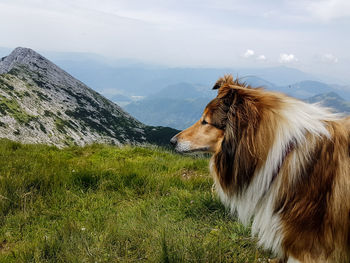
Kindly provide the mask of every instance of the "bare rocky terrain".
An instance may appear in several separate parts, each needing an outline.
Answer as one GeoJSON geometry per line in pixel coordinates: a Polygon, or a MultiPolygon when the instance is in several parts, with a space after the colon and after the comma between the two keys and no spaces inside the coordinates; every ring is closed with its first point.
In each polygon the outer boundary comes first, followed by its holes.
{"type": "Polygon", "coordinates": [[[149,143],[165,144],[171,136],[178,131],[170,128],[146,126],[125,112],[117,105],[99,94],[33,50],[19,47],[6,57],[0,59],[0,138],[5,138],[26,143],[41,143],[55,145],[61,147],[69,145],[82,145],[94,143],[123,144],[128,143],[132,144],[149,143]]]}

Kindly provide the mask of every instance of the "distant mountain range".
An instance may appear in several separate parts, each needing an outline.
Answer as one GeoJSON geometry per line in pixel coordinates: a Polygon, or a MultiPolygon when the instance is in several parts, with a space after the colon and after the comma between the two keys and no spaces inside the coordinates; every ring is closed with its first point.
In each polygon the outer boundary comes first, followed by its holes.
{"type": "MultiPolygon", "coordinates": [[[[310,101],[312,97],[339,111],[348,112],[346,100],[350,100],[350,87],[341,85],[322,82],[327,76],[320,77],[305,73],[296,69],[285,67],[246,69],[210,68],[172,68],[161,66],[144,64],[133,60],[117,60],[109,59],[96,55],[85,53],[70,53],[50,52],[46,54],[53,58],[56,63],[70,73],[69,77],[77,81],[70,74],[82,80],[130,113],[131,117],[114,104],[117,109],[136,122],[131,116],[148,125],[155,125],[168,126],[178,129],[186,128],[199,118],[205,106],[217,93],[210,88],[220,76],[230,73],[253,86],[261,86],[267,89],[282,92],[297,98],[310,101]],[[337,99],[329,94],[339,94],[337,99]]],[[[127,134],[132,134],[133,129],[128,132],[120,132],[126,136],[120,138],[112,132],[121,129],[118,125],[109,132],[116,141],[127,142],[138,141],[136,133],[128,139],[127,134]]],[[[32,77],[24,76],[24,81],[37,85],[31,79],[32,77]]],[[[34,76],[39,70],[35,67],[31,69],[34,76]]],[[[92,96],[102,96],[90,89],[92,96]]],[[[102,116],[97,114],[94,122],[99,123],[98,119],[102,116]]],[[[15,76],[14,71],[8,71],[7,75],[15,76]]],[[[29,95],[33,98],[39,96],[34,92],[29,95]]],[[[9,50],[0,48],[0,54],[9,50]]],[[[71,100],[67,100],[59,102],[69,104],[71,100]]],[[[45,75],[42,68],[39,78],[45,75]]],[[[51,78],[41,81],[51,83],[51,78]]],[[[144,133],[150,129],[145,125],[144,133]]],[[[61,90],[65,94],[69,97],[67,91],[61,90]]],[[[101,123],[102,126],[107,127],[107,123],[101,123]]],[[[42,102],[43,107],[49,106],[42,102]]],[[[55,86],[60,86],[56,83],[51,84],[55,86]]],[[[51,66],[51,65],[44,65],[41,67],[51,66]]],[[[150,139],[144,136],[146,141],[150,139]]],[[[71,84],[67,83],[63,87],[71,84]]]]}
{"type": "Polygon", "coordinates": [[[114,103],[99,94],[33,50],[26,48],[16,48],[11,54],[0,59],[0,137],[23,142],[52,144],[57,146],[74,145],[82,145],[93,142],[118,144],[127,143],[148,143],[167,144],[170,137],[178,131],[170,128],[148,126],[143,124],[131,116],[114,103]]]}
{"type": "MultiPolygon", "coordinates": [[[[171,85],[143,99],[136,102],[131,102],[123,107],[124,109],[141,121],[150,125],[162,125],[172,127],[178,129],[185,129],[199,119],[207,103],[216,96],[216,91],[187,83],[179,83],[176,85],[171,85]]],[[[255,87],[261,86],[267,89],[286,93],[291,96],[299,98],[311,103],[319,102],[325,106],[333,108],[336,112],[350,113],[350,103],[346,101],[349,96],[346,90],[342,90],[337,86],[328,85],[324,83],[315,81],[302,81],[291,85],[283,86],[277,86],[260,78],[254,77],[244,78],[244,81],[255,87]],[[338,95],[335,91],[339,92],[342,96],[338,95]]]]}
{"type": "Polygon", "coordinates": [[[87,54],[79,56],[77,55],[71,57],[63,56],[51,55],[56,63],[61,67],[69,72],[74,76],[82,80],[90,86],[95,87],[100,92],[109,97],[114,91],[129,96],[133,95],[142,96],[147,96],[159,91],[167,86],[184,82],[196,85],[211,86],[219,76],[226,74],[232,74],[233,76],[245,79],[251,79],[255,78],[271,84],[275,86],[287,86],[299,82],[307,80],[329,83],[338,83],[327,76],[317,76],[301,71],[297,69],[283,66],[268,68],[194,68],[169,67],[138,63],[136,61],[124,60],[103,60],[103,57],[93,57],[87,54]]]}
{"type": "Polygon", "coordinates": [[[330,92],[328,93],[316,95],[310,98],[306,99],[307,102],[312,103],[321,103],[323,106],[331,108],[341,113],[350,114],[350,102],[345,100],[336,93],[334,92],[330,92]]]}
{"type": "MultiPolygon", "coordinates": [[[[343,97],[350,101],[350,86],[342,84],[338,85],[332,83],[341,83],[345,80],[337,80],[330,77],[331,76],[309,74],[297,69],[284,66],[259,68],[207,68],[191,67],[183,68],[149,64],[132,59],[115,59],[89,53],[67,52],[42,52],[46,57],[50,58],[53,62],[76,78],[82,81],[111,100],[118,102],[119,96],[126,96],[120,101],[124,104],[128,100],[133,102],[133,96],[149,96],[161,90],[170,85],[176,85],[181,82],[210,89],[217,78],[225,74],[231,74],[244,80],[248,80],[255,86],[263,86],[289,93],[294,96],[305,99],[316,94],[305,91],[303,86],[298,84],[305,82],[306,89],[310,89],[310,82],[327,85],[332,87],[325,92],[335,91],[343,97]],[[345,90],[346,95],[341,94],[345,90]]],[[[0,48],[0,55],[9,53],[9,48],[0,48]]]]}

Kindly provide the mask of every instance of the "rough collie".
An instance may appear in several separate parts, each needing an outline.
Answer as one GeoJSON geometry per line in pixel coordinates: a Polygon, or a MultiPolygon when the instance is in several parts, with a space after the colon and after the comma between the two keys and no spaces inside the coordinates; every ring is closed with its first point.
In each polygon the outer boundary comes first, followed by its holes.
{"type": "Polygon", "coordinates": [[[350,206],[349,135],[350,120],[342,118],[319,105],[309,104],[276,92],[270,92],[242,84],[228,75],[217,81],[213,89],[218,89],[218,96],[207,105],[201,118],[192,126],[173,137],[170,141],[178,152],[204,151],[213,153],[210,163],[210,169],[214,179],[216,190],[222,201],[245,224],[252,223],[252,234],[258,237],[259,245],[272,251],[277,258],[272,262],[350,262],[350,206]]]}

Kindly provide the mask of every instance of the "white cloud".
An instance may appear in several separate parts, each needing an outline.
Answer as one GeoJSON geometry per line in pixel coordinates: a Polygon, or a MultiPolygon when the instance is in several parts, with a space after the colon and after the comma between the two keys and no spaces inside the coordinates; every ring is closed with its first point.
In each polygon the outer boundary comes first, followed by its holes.
{"type": "Polygon", "coordinates": [[[244,58],[248,58],[254,56],[255,52],[254,50],[248,49],[247,49],[245,53],[243,55],[244,58]]]}
{"type": "Polygon", "coordinates": [[[286,63],[297,62],[298,60],[294,54],[290,54],[282,53],[281,55],[280,53],[279,62],[282,63],[286,63]]]}
{"type": "Polygon", "coordinates": [[[256,59],[260,61],[265,61],[266,60],[266,56],[264,55],[259,55],[256,59]]]}
{"type": "Polygon", "coordinates": [[[323,62],[330,63],[338,63],[338,58],[332,54],[328,53],[328,54],[321,55],[323,56],[321,58],[323,62]]]}
{"type": "Polygon", "coordinates": [[[255,60],[260,61],[266,61],[266,56],[262,54],[261,55],[257,55],[254,50],[250,49],[247,49],[242,55],[242,57],[247,58],[255,58],[255,60]]]}

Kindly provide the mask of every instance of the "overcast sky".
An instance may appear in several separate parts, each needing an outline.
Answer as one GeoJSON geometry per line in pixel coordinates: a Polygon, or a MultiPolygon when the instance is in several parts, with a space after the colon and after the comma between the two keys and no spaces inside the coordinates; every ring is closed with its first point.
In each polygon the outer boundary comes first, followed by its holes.
{"type": "Polygon", "coordinates": [[[317,74],[328,74],[350,82],[350,53],[350,0],[214,0],[67,0],[0,0],[0,47],[13,48],[19,46],[29,47],[39,51],[59,51],[90,52],[116,58],[130,58],[172,66],[246,67],[254,67],[286,65],[317,74]]]}

